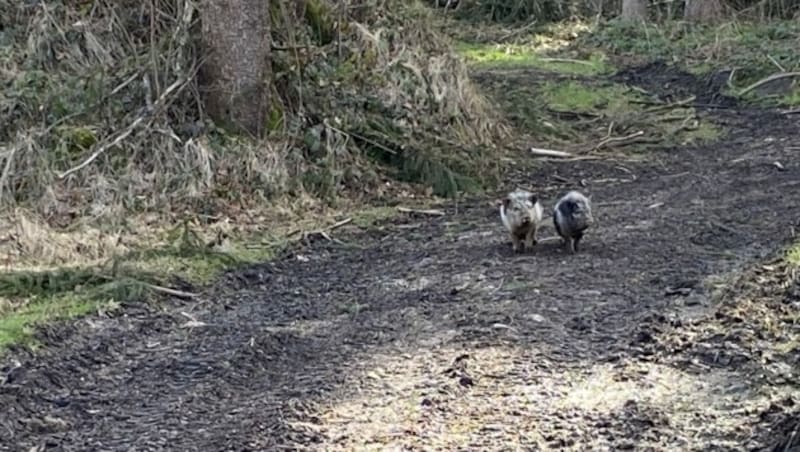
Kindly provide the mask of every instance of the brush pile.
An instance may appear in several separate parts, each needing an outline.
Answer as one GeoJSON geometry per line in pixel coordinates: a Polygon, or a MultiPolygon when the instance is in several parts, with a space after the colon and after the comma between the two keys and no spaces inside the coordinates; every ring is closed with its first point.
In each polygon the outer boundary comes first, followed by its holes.
{"type": "Polygon", "coordinates": [[[271,3],[273,49],[273,105],[269,118],[270,138],[258,141],[228,135],[206,118],[196,76],[201,60],[197,3],[188,0],[96,1],[63,0],[26,2],[0,0],[0,125],[0,203],[5,207],[27,207],[62,225],[79,218],[117,216],[124,212],[217,211],[233,204],[247,206],[279,195],[309,193],[328,199],[347,192],[376,195],[386,177],[429,185],[437,194],[446,195],[481,184],[495,158],[495,143],[507,133],[495,113],[471,85],[464,66],[430,24],[434,16],[420,3],[384,0],[365,2],[315,0],[271,3]]]}

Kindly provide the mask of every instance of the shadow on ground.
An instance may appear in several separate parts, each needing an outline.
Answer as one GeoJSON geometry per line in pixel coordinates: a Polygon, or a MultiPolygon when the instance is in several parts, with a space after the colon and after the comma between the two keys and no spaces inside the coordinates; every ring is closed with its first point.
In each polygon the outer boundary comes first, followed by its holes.
{"type": "MultiPolygon", "coordinates": [[[[543,241],[532,254],[513,255],[489,201],[481,198],[443,207],[445,217],[410,216],[388,221],[369,231],[341,230],[335,243],[324,240],[294,249],[275,261],[227,275],[205,294],[202,303],[128,306],[119,317],[97,316],[47,329],[40,337],[48,346],[36,354],[17,349],[6,358],[5,379],[0,386],[0,449],[7,450],[141,450],[412,449],[595,448],[669,448],[687,450],[758,448],[767,446],[757,408],[780,394],[749,383],[732,365],[691,372],[660,358],[650,344],[654,333],[706,315],[715,276],[729,275],[775,252],[787,240],[800,212],[800,170],[793,156],[800,145],[795,120],[769,110],[717,109],[705,113],[730,132],[721,142],[706,147],[663,149],[643,161],[547,162],[508,177],[506,190],[518,184],[539,189],[548,210],[556,196],[583,183],[595,203],[598,221],[578,255],[566,256],[555,241],[543,241]]],[[[651,83],[670,69],[646,69],[651,83]]],[[[549,224],[542,236],[554,235],[549,224]]]]}

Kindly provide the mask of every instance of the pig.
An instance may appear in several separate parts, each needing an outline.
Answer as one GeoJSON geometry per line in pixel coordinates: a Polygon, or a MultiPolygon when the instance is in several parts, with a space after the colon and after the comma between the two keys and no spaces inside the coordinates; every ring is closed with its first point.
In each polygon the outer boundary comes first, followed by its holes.
{"type": "Polygon", "coordinates": [[[530,249],[537,244],[537,233],[543,218],[543,209],[536,195],[525,190],[517,189],[498,202],[502,222],[510,235],[513,251],[518,252],[524,249],[530,249]]]}
{"type": "Polygon", "coordinates": [[[564,195],[555,205],[553,211],[553,220],[556,232],[563,240],[568,251],[573,254],[578,250],[578,245],[584,234],[587,229],[592,226],[595,222],[592,212],[591,203],[587,197],[581,193],[573,190],[564,195]]]}

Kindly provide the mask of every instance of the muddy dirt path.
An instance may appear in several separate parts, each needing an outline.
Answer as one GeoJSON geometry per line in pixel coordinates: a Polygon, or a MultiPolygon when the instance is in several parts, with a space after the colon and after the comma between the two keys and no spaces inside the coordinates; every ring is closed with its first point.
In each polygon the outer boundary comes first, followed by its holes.
{"type": "MultiPolygon", "coordinates": [[[[19,349],[5,359],[5,375],[0,375],[0,450],[452,450],[565,449],[736,450],[767,447],[757,408],[784,395],[785,388],[755,385],[733,365],[687,371],[647,348],[654,330],[706,314],[716,280],[772,253],[787,240],[800,215],[800,169],[794,157],[800,146],[796,120],[771,111],[736,109],[705,112],[731,131],[722,142],[699,148],[663,149],[643,162],[593,161],[543,164],[508,183],[541,188],[548,211],[557,195],[585,180],[595,202],[599,225],[587,235],[580,255],[566,256],[555,241],[542,242],[532,254],[513,255],[488,198],[446,205],[444,217],[411,216],[386,222],[369,231],[337,230],[338,243],[322,240],[286,253],[281,259],[227,275],[197,303],[126,307],[122,315],[90,318],[48,329],[41,337],[48,347],[35,356],[19,349]]],[[[649,81],[666,72],[661,69],[641,76],[649,81]]],[[[542,235],[555,234],[549,222],[542,235]]]]}

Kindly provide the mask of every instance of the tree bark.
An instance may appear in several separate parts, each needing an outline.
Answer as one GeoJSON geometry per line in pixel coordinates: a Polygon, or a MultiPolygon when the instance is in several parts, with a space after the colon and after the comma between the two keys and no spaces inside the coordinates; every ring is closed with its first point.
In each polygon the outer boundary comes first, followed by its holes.
{"type": "Polygon", "coordinates": [[[720,0],[686,0],[685,6],[684,19],[688,21],[697,22],[712,22],[718,20],[723,16],[723,9],[720,0]]]}
{"type": "Polygon", "coordinates": [[[202,43],[205,60],[201,69],[201,83],[207,112],[213,120],[238,132],[246,132],[260,137],[265,129],[269,106],[270,53],[269,0],[203,0],[201,4],[201,21],[202,43]]]}
{"type": "Polygon", "coordinates": [[[623,19],[635,21],[646,21],[648,12],[647,9],[647,0],[623,0],[622,7],[622,11],[620,17],[623,19]]]}

